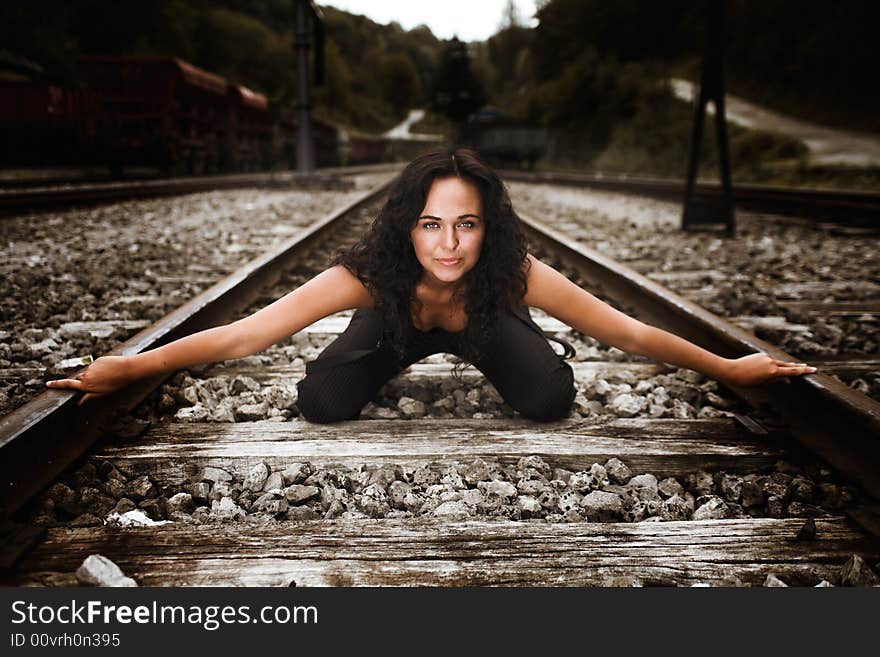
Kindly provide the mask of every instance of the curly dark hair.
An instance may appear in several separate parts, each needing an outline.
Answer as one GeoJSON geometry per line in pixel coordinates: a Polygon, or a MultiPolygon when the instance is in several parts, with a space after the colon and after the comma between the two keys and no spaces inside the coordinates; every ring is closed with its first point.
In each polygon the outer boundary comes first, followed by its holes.
{"type": "Polygon", "coordinates": [[[514,211],[506,188],[496,172],[478,158],[476,153],[467,149],[435,149],[420,155],[407,166],[392,185],[386,202],[366,234],[350,249],[339,254],[332,263],[344,266],[361,280],[373,296],[376,309],[387,319],[385,336],[399,357],[403,356],[406,331],[411,321],[413,294],[424,270],[416,257],[409,235],[425,206],[428,193],[435,179],[457,177],[470,181],[479,191],[483,206],[484,236],[478,262],[463,278],[464,308],[469,320],[462,339],[462,357],[473,363],[481,357],[495,330],[499,310],[521,303],[526,291],[527,244],[520,220],[514,211]]]}

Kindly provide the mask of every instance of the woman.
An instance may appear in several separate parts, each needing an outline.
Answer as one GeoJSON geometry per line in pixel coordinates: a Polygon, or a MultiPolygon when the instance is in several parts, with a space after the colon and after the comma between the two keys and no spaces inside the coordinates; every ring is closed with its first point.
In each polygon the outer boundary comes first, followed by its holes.
{"type": "Polygon", "coordinates": [[[431,150],[408,165],[394,185],[386,203],[367,234],[328,269],[265,308],[231,324],[202,331],[153,350],[131,356],[100,357],[75,379],[49,381],[48,387],[86,392],[80,402],[109,393],[137,379],[214,361],[233,359],[256,353],[335,312],[357,309],[346,331],[306,368],[306,376],[298,383],[300,412],[310,421],[325,422],[355,418],[384,383],[412,363],[436,352],[453,352],[482,371],[511,406],[525,416],[539,421],[567,417],[575,394],[572,369],[558,356],[529,315],[529,307],[539,308],[581,332],[619,349],[701,372],[724,383],[745,386],[816,371],[804,364],[778,361],[761,352],[737,359],[724,359],[670,333],[642,323],[610,307],[528,253],[521,227],[500,177],[468,150],[431,150]]]}

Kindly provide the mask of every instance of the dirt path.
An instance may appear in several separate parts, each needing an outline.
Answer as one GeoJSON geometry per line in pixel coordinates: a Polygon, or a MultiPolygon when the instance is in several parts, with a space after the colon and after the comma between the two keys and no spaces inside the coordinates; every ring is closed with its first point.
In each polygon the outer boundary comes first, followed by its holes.
{"type": "Polygon", "coordinates": [[[421,109],[411,109],[406,119],[402,122],[387,132],[382,136],[394,139],[402,139],[414,141],[442,141],[443,137],[439,135],[415,133],[410,131],[411,126],[424,118],[425,110],[421,109]]]}
{"type": "MultiPolygon", "coordinates": [[[[744,100],[728,93],[725,97],[727,121],[746,127],[780,133],[796,138],[804,142],[810,150],[810,160],[817,164],[841,164],[853,166],[880,166],[880,136],[873,134],[827,127],[783,115],[744,100]]],[[[673,78],[670,84],[676,97],[689,102],[693,101],[697,86],[686,80],[673,78]]],[[[714,113],[714,109],[710,104],[709,111],[714,113]]]]}

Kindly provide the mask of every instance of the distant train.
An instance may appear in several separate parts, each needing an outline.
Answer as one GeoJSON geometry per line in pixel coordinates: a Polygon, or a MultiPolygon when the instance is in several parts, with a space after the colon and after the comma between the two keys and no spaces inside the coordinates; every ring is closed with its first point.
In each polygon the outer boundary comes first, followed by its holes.
{"type": "Polygon", "coordinates": [[[492,165],[504,168],[534,168],[535,164],[544,154],[546,147],[546,134],[545,129],[511,119],[500,110],[490,107],[484,107],[470,116],[463,129],[463,142],[476,150],[492,165]]]}
{"type": "MultiPolygon", "coordinates": [[[[41,81],[0,81],[0,166],[17,166],[105,164],[117,175],[126,167],[156,167],[169,174],[244,171],[295,166],[296,124],[281,119],[264,96],[176,58],[154,57],[84,57],[78,62],[82,85],[75,89],[41,81]]],[[[317,165],[324,166],[384,162],[389,149],[384,138],[353,134],[335,125],[313,120],[317,165]]]]}

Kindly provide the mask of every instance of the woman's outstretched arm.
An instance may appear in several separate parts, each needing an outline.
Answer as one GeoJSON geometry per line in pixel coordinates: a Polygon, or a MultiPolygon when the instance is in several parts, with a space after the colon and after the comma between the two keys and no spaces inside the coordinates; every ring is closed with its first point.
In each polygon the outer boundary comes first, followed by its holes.
{"type": "Polygon", "coordinates": [[[155,349],[130,356],[108,356],[99,358],[76,378],[48,381],[47,386],[54,389],[68,388],[85,392],[80,404],[90,398],[104,395],[121,388],[135,380],[200,364],[243,357],[260,351],[310,325],[320,319],[339,311],[372,305],[372,297],[359,279],[342,266],[334,266],[271,304],[246,317],[226,325],[200,331],[155,349]]]}
{"type": "Polygon", "coordinates": [[[527,275],[527,292],[524,300],[527,305],[539,308],[579,331],[626,352],[645,356],[658,361],[695,370],[723,382],[741,386],[756,385],[775,378],[780,378],[787,381],[787,377],[815,372],[816,368],[804,364],[778,361],[763,353],[752,354],[738,359],[723,358],[671,333],[643,323],[613,308],[573,283],[554,269],[529,255],[530,266],[527,275]]]}

